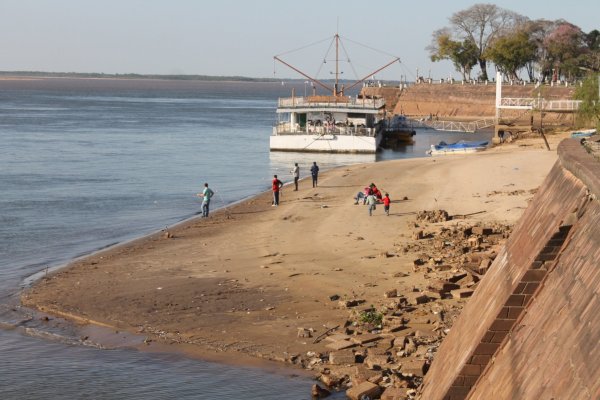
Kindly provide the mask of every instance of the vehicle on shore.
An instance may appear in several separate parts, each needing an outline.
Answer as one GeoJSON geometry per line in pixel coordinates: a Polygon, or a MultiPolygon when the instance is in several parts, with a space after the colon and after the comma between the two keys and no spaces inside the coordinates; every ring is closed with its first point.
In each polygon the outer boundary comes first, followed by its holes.
{"type": "Polygon", "coordinates": [[[347,153],[374,153],[379,149],[387,130],[394,132],[386,117],[385,98],[361,95],[348,96],[343,93],[349,90],[368,79],[378,72],[400,60],[396,58],[384,66],[366,75],[363,79],[359,79],[345,88],[339,81],[340,73],[338,63],[340,36],[335,33],[331,48],[335,42],[335,80],[332,86],[310,76],[276,56],[273,58],[300,74],[312,83],[313,93],[309,96],[296,96],[293,89],[291,97],[278,99],[277,112],[278,118],[270,138],[270,151],[277,151],[347,153]],[[316,94],[317,87],[326,90],[326,94],[316,94]]]}
{"type": "Polygon", "coordinates": [[[487,149],[488,143],[487,141],[466,141],[462,140],[457,142],[449,144],[442,141],[437,145],[431,145],[431,147],[426,153],[432,156],[444,155],[461,154],[473,153],[483,151],[487,149]]]}

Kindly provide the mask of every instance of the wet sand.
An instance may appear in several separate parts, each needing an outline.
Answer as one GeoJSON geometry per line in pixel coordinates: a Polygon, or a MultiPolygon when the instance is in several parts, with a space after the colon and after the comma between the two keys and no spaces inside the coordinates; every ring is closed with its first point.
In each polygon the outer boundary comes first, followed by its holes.
{"type": "MultiPolygon", "coordinates": [[[[103,326],[110,330],[140,335],[136,346],[150,350],[183,352],[189,355],[239,364],[254,358],[283,361],[293,354],[327,351],[325,342],[313,343],[314,339],[332,327],[345,325],[350,311],[329,298],[337,294],[341,300],[363,298],[366,304],[381,305],[384,291],[396,289],[401,293],[426,285],[426,276],[412,272],[415,255],[400,250],[411,238],[411,224],[417,211],[444,209],[451,215],[469,215],[469,223],[488,222],[515,223],[557,158],[555,150],[560,137],[552,136],[549,141],[553,151],[547,151],[539,138],[521,140],[477,154],[391,161],[338,168],[321,174],[318,188],[311,188],[310,179],[301,181],[297,193],[290,185],[284,188],[279,207],[271,207],[271,193],[265,193],[213,214],[207,219],[196,218],[150,236],[85,257],[42,279],[22,295],[23,305],[79,323],[87,336],[91,326],[103,326]],[[381,204],[369,217],[366,206],[354,205],[353,196],[372,181],[393,200],[387,217],[381,204]],[[300,328],[311,329],[313,338],[299,337],[300,328]]],[[[125,340],[124,346],[137,342],[125,340]]]]}

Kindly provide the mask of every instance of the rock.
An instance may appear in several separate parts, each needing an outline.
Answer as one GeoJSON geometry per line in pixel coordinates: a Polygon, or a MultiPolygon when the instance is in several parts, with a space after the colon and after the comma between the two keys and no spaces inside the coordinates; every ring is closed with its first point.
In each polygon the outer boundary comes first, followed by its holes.
{"type": "Polygon", "coordinates": [[[419,376],[420,377],[424,376],[424,371],[425,361],[423,360],[412,359],[402,362],[401,372],[405,375],[419,376]]]}
{"type": "Polygon", "coordinates": [[[355,299],[353,300],[342,300],[338,302],[339,306],[342,308],[349,308],[354,307],[365,302],[366,301],[362,300],[355,299]]]}
{"type": "Polygon", "coordinates": [[[342,350],[340,351],[336,351],[330,352],[329,357],[329,363],[335,365],[339,365],[354,364],[356,361],[356,356],[352,350],[342,350]]]}
{"type": "Polygon", "coordinates": [[[407,338],[404,348],[405,355],[409,355],[414,353],[417,349],[417,347],[414,342],[412,338],[407,338]]]}
{"type": "Polygon", "coordinates": [[[352,386],[356,386],[363,382],[367,381],[378,374],[378,372],[371,370],[367,369],[364,365],[360,364],[354,367],[354,372],[349,375],[351,380],[352,386]]]}
{"type": "Polygon", "coordinates": [[[397,297],[397,289],[392,289],[385,292],[384,293],[384,297],[387,298],[393,298],[397,297]]]}
{"type": "Polygon", "coordinates": [[[312,337],[312,333],[311,330],[303,328],[298,328],[297,337],[302,338],[310,338],[312,337]]]}
{"type": "Polygon", "coordinates": [[[373,355],[367,356],[364,361],[364,365],[368,368],[373,370],[377,370],[382,369],[388,362],[389,358],[390,357],[386,354],[382,355],[373,355]]]}
{"type": "Polygon", "coordinates": [[[312,387],[311,392],[311,396],[315,399],[319,399],[327,397],[331,394],[330,391],[319,386],[318,384],[314,384],[312,387]]]}
{"type": "Polygon", "coordinates": [[[474,237],[470,237],[467,241],[470,248],[477,248],[481,245],[482,241],[482,239],[481,238],[477,236],[472,236],[474,237]]]}
{"type": "Polygon", "coordinates": [[[356,344],[346,340],[338,340],[340,341],[335,341],[328,344],[324,347],[334,350],[340,350],[350,348],[356,346],[356,344]]]}
{"type": "Polygon", "coordinates": [[[350,336],[348,335],[338,333],[338,334],[331,335],[326,337],[325,340],[332,342],[343,340],[350,340],[350,336]]]}
{"type": "Polygon", "coordinates": [[[478,235],[489,235],[493,233],[493,229],[485,227],[478,226],[474,226],[473,228],[472,226],[472,233],[478,235]]]}
{"type": "Polygon", "coordinates": [[[319,378],[321,382],[327,386],[327,387],[332,388],[338,387],[342,381],[342,378],[338,376],[331,373],[323,373],[319,378]]]}
{"type": "Polygon", "coordinates": [[[392,329],[394,328],[399,329],[403,327],[404,325],[404,320],[402,317],[390,316],[387,315],[383,317],[382,322],[384,328],[388,328],[392,329]]]}
{"type": "Polygon", "coordinates": [[[477,272],[482,275],[484,275],[488,270],[492,263],[492,261],[488,258],[484,258],[482,259],[477,272]]]}
{"type": "Polygon", "coordinates": [[[336,294],[329,296],[330,301],[334,301],[339,300],[340,296],[336,294]]]}
{"type": "Polygon", "coordinates": [[[381,391],[379,386],[371,382],[365,381],[356,386],[351,388],[346,391],[346,395],[349,399],[354,400],[361,400],[366,397],[373,399],[378,397],[381,391]]]}
{"type": "Polygon", "coordinates": [[[386,388],[384,392],[381,395],[380,399],[383,400],[406,400],[406,389],[404,388],[393,387],[389,386],[391,387],[386,388]]]}
{"type": "Polygon", "coordinates": [[[418,231],[413,232],[412,237],[413,240],[419,240],[424,238],[424,234],[422,230],[418,230],[418,231]]]}
{"type": "Polygon", "coordinates": [[[439,280],[431,280],[428,284],[428,288],[439,293],[448,292],[452,290],[459,289],[460,285],[450,282],[439,280]]]}
{"type": "Polygon", "coordinates": [[[374,375],[368,378],[368,382],[375,383],[373,384],[378,384],[382,382],[384,378],[382,373],[380,372],[379,372],[374,375]]]}
{"type": "Polygon", "coordinates": [[[459,289],[451,291],[452,297],[457,299],[460,298],[464,298],[471,297],[472,293],[473,295],[474,290],[467,288],[462,288],[464,289],[459,289]]]}
{"type": "Polygon", "coordinates": [[[355,343],[361,345],[371,342],[376,341],[381,339],[381,336],[374,334],[370,334],[366,333],[368,334],[363,334],[351,337],[350,340],[355,343]]]}
{"type": "Polygon", "coordinates": [[[409,304],[415,305],[427,303],[430,299],[425,295],[419,292],[412,292],[406,294],[406,297],[409,304]]]}

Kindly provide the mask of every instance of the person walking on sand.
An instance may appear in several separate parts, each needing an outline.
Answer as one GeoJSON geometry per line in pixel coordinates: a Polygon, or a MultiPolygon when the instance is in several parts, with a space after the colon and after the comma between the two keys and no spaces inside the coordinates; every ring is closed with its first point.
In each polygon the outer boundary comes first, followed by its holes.
{"type": "Polygon", "coordinates": [[[372,216],[372,212],[376,209],[376,206],[377,200],[373,194],[370,194],[367,196],[366,203],[368,207],[369,216],[372,216]]]}
{"type": "Polygon", "coordinates": [[[383,198],[384,209],[386,216],[389,216],[389,212],[390,204],[391,201],[387,192],[383,198]]]}
{"type": "Polygon", "coordinates": [[[293,170],[291,172],[293,176],[294,180],[295,187],[294,191],[298,191],[299,172],[299,168],[298,163],[295,163],[293,170]]]}
{"type": "Polygon", "coordinates": [[[318,178],[319,168],[315,161],[311,167],[311,172],[313,188],[318,186],[318,178]]]}
{"type": "Polygon", "coordinates": [[[273,206],[277,207],[279,204],[279,200],[280,190],[283,185],[283,183],[278,179],[277,175],[274,175],[274,178],[272,182],[273,200],[272,206],[273,206]]]}
{"type": "Polygon", "coordinates": [[[204,183],[204,188],[202,193],[198,193],[198,196],[203,198],[202,207],[202,217],[206,217],[205,218],[209,216],[209,208],[210,200],[214,194],[214,193],[209,187],[208,183],[204,183]]]}

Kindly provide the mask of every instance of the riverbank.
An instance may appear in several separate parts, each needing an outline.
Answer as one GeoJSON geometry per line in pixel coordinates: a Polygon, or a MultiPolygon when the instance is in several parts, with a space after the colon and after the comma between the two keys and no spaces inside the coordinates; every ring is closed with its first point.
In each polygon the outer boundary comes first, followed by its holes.
{"type": "MultiPolygon", "coordinates": [[[[138,347],[164,350],[165,346],[198,356],[208,357],[217,354],[232,362],[240,362],[246,356],[279,361],[293,361],[294,357],[312,352],[327,354],[331,349],[329,341],[313,342],[331,329],[331,333],[342,332],[353,310],[339,301],[360,300],[363,305],[379,307],[387,301],[383,294],[395,289],[401,294],[427,288],[428,274],[414,270],[415,253],[403,250],[412,243],[416,213],[422,210],[445,210],[451,215],[469,215],[468,224],[497,222],[510,225],[517,221],[535,190],[556,160],[556,151],[547,152],[541,139],[534,138],[509,144],[479,154],[452,157],[399,160],[339,168],[322,174],[318,188],[312,188],[309,181],[303,180],[297,193],[285,187],[280,207],[271,207],[270,193],[265,193],[214,214],[208,219],[193,219],[170,229],[84,258],[43,279],[22,295],[22,304],[84,324],[91,323],[140,335],[147,339],[138,347]],[[392,201],[390,216],[385,216],[381,205],[370,218],[365,206],[353,204],[352,196],[371,181],[390,194],[392,201]]],[[[559,137],[552,136],[551,145],[554,150],[559,137]]]]}

